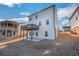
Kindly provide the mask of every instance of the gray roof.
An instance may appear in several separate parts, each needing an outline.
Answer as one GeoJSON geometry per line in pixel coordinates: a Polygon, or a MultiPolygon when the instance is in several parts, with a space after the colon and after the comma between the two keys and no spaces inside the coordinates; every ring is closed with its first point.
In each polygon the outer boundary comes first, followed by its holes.
{"type": "Polygon", "coordinates": [[[19,23],[15,21],[12,21],[7,20],[3,21],[0,21],[0,23],[9,22],[7,23],[17,24],[18,26],[19,23]]]}

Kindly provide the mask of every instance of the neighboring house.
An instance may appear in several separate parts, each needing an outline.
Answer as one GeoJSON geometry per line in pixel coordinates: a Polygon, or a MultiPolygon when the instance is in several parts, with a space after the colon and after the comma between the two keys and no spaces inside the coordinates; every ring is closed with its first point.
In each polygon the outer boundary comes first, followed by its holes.
{"type": "MultiPolygon", "coordinates": [[[[27,17],[29,18],[28,24],[34,24],[39,26],[39,30],[33,31],[33,38],[36,38],[38,40],[49,39],[53,40],[57,39],[57,34],[58,30],[57,27],[58,29],[57,24],[57,10],[55,5],[53,5],[49,7],[40,11],[33,14],[27,17]]],[[[30,35],[31,31],[28,31],[28,37],[32,36],[30,35]]]]}
{"type": "Polygon", "coordinates": [[[63,31],[66,32],[70,31],[70,26],[63,26],[63,31]]]}
{"type": "Polygon", "coordinates": [[[19,23],[15,21],[11,21],[5,20],[6,21],[1,21],[0,24],[0,38],[5,38],[9,37],[20,36],[24,34],[27,34],[25,33],[22,34],[22,32],[25,32],[20,28],[23,26],[27,24],[28,23],[22,23],[24,24],[20,23],[19,23]]]}
{"type": "Polygon", "coordinates": [[[70,18],[71,30],[71,31],[77,33],[75,34],[79,34],[79,4],[78,6],[74,12],[73,13],[71,17],[70,18]]]}
{"type": "Polygon", "coordinates": [[[1,21],[0,24],[0,37],[7,37],[16,36],[18,33],[18,23],[14,21],[1,21]]]}

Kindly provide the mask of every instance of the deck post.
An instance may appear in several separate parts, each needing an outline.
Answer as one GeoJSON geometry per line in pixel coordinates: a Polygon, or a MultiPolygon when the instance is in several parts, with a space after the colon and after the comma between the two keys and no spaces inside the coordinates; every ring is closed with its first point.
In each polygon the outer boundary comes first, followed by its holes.
{"type": "Polygon", "coordinates": [[[27,34],[26,38],[28,39],[28,31],[27,29],[27,33],[26,36],[27,34]]]}
{"type": "Polygon", "coordinates": [[[24,28],[23,30],[23,39],[24,37],[24,28]]]}

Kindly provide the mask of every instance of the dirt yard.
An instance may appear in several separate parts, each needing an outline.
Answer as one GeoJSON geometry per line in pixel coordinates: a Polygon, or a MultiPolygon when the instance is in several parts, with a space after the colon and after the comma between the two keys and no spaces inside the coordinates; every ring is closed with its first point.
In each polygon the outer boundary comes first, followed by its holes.
{"type": "Polygon", "coordinates": [[[58,40],[57,41],[51,40],[44,40],[37,42],[30,41],[26,40],[22,40],[15,42],[10,43],[2,45],[0,47],[3,47],[1,48],[0,49],[0,56],[79,56],[79,37],[78,36],[72,35],[69,33],[64,33],[60,32],[58,36],[58,40]]]}

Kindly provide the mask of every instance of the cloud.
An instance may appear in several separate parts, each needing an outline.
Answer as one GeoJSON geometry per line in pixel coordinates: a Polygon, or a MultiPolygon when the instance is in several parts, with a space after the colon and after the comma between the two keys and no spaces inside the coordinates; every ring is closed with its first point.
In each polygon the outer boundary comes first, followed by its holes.
{"type": "Polygon", "coordinates": [[[16,21],[20,23],[24,22],[28,22],[28,17],[24,17],[26,18],[17,18],[5,19],[0,19],[0,21],[4,21],[7,20],[12,21],[16,21]]]}
{"type": "Polygon", "coordinates": [[[28,17],[24,17],[26,18],[15,18],[9,19],[7,20],[16,21],[20,23],[23,22],[28,22],[28,17]]]}
{"type": "Polygon", "coordinates": [[[72,13],[73,13],[77,6],[76,4],[73,4],[69,6],[64,8],[59,8],[58,11],[58,18],[69,17],[70,17],[72,13]]]}
{"type": "Polygon", "coordinates": [[[1,3],[1,5],[5,5],[9,7],[10,8],[17,6],[20,7],[23,5],[20,3],[1,3]]]}
{"type": "Polygon", "coordinates": [[[0,3],[0,4],[5,5],[11,8],[12,7],[14,7],[18,5],[20,7],[22,5],[20,1],[23,1],[21,0],[1,0],[0,3]]]}
{"type": "Polygon", "coordinates": [[[71,4],[70,6],[63,8],[58,8],[57,12],[58,14],[58,23],[60,29],[61,27],[61,30],[63,26],[65,26],[69,25],[69,19],[70,17],[77,7],[77,4],[71,4]]]}
{"type": "Polygon", "coordinates": [[[0,19],[0,21],[4,21],[6,19],[0,19]]]}
{"type": "Polygon", "coordinates": [[[70,26],[69,20],[67,19],[66,19],[60,24],[63,26],[70,26]]]}
{"type": "Polygon", "coordinates": [[[28,12],[21,12],[20,15],[29,16],[31,14],[28,12]]]}

